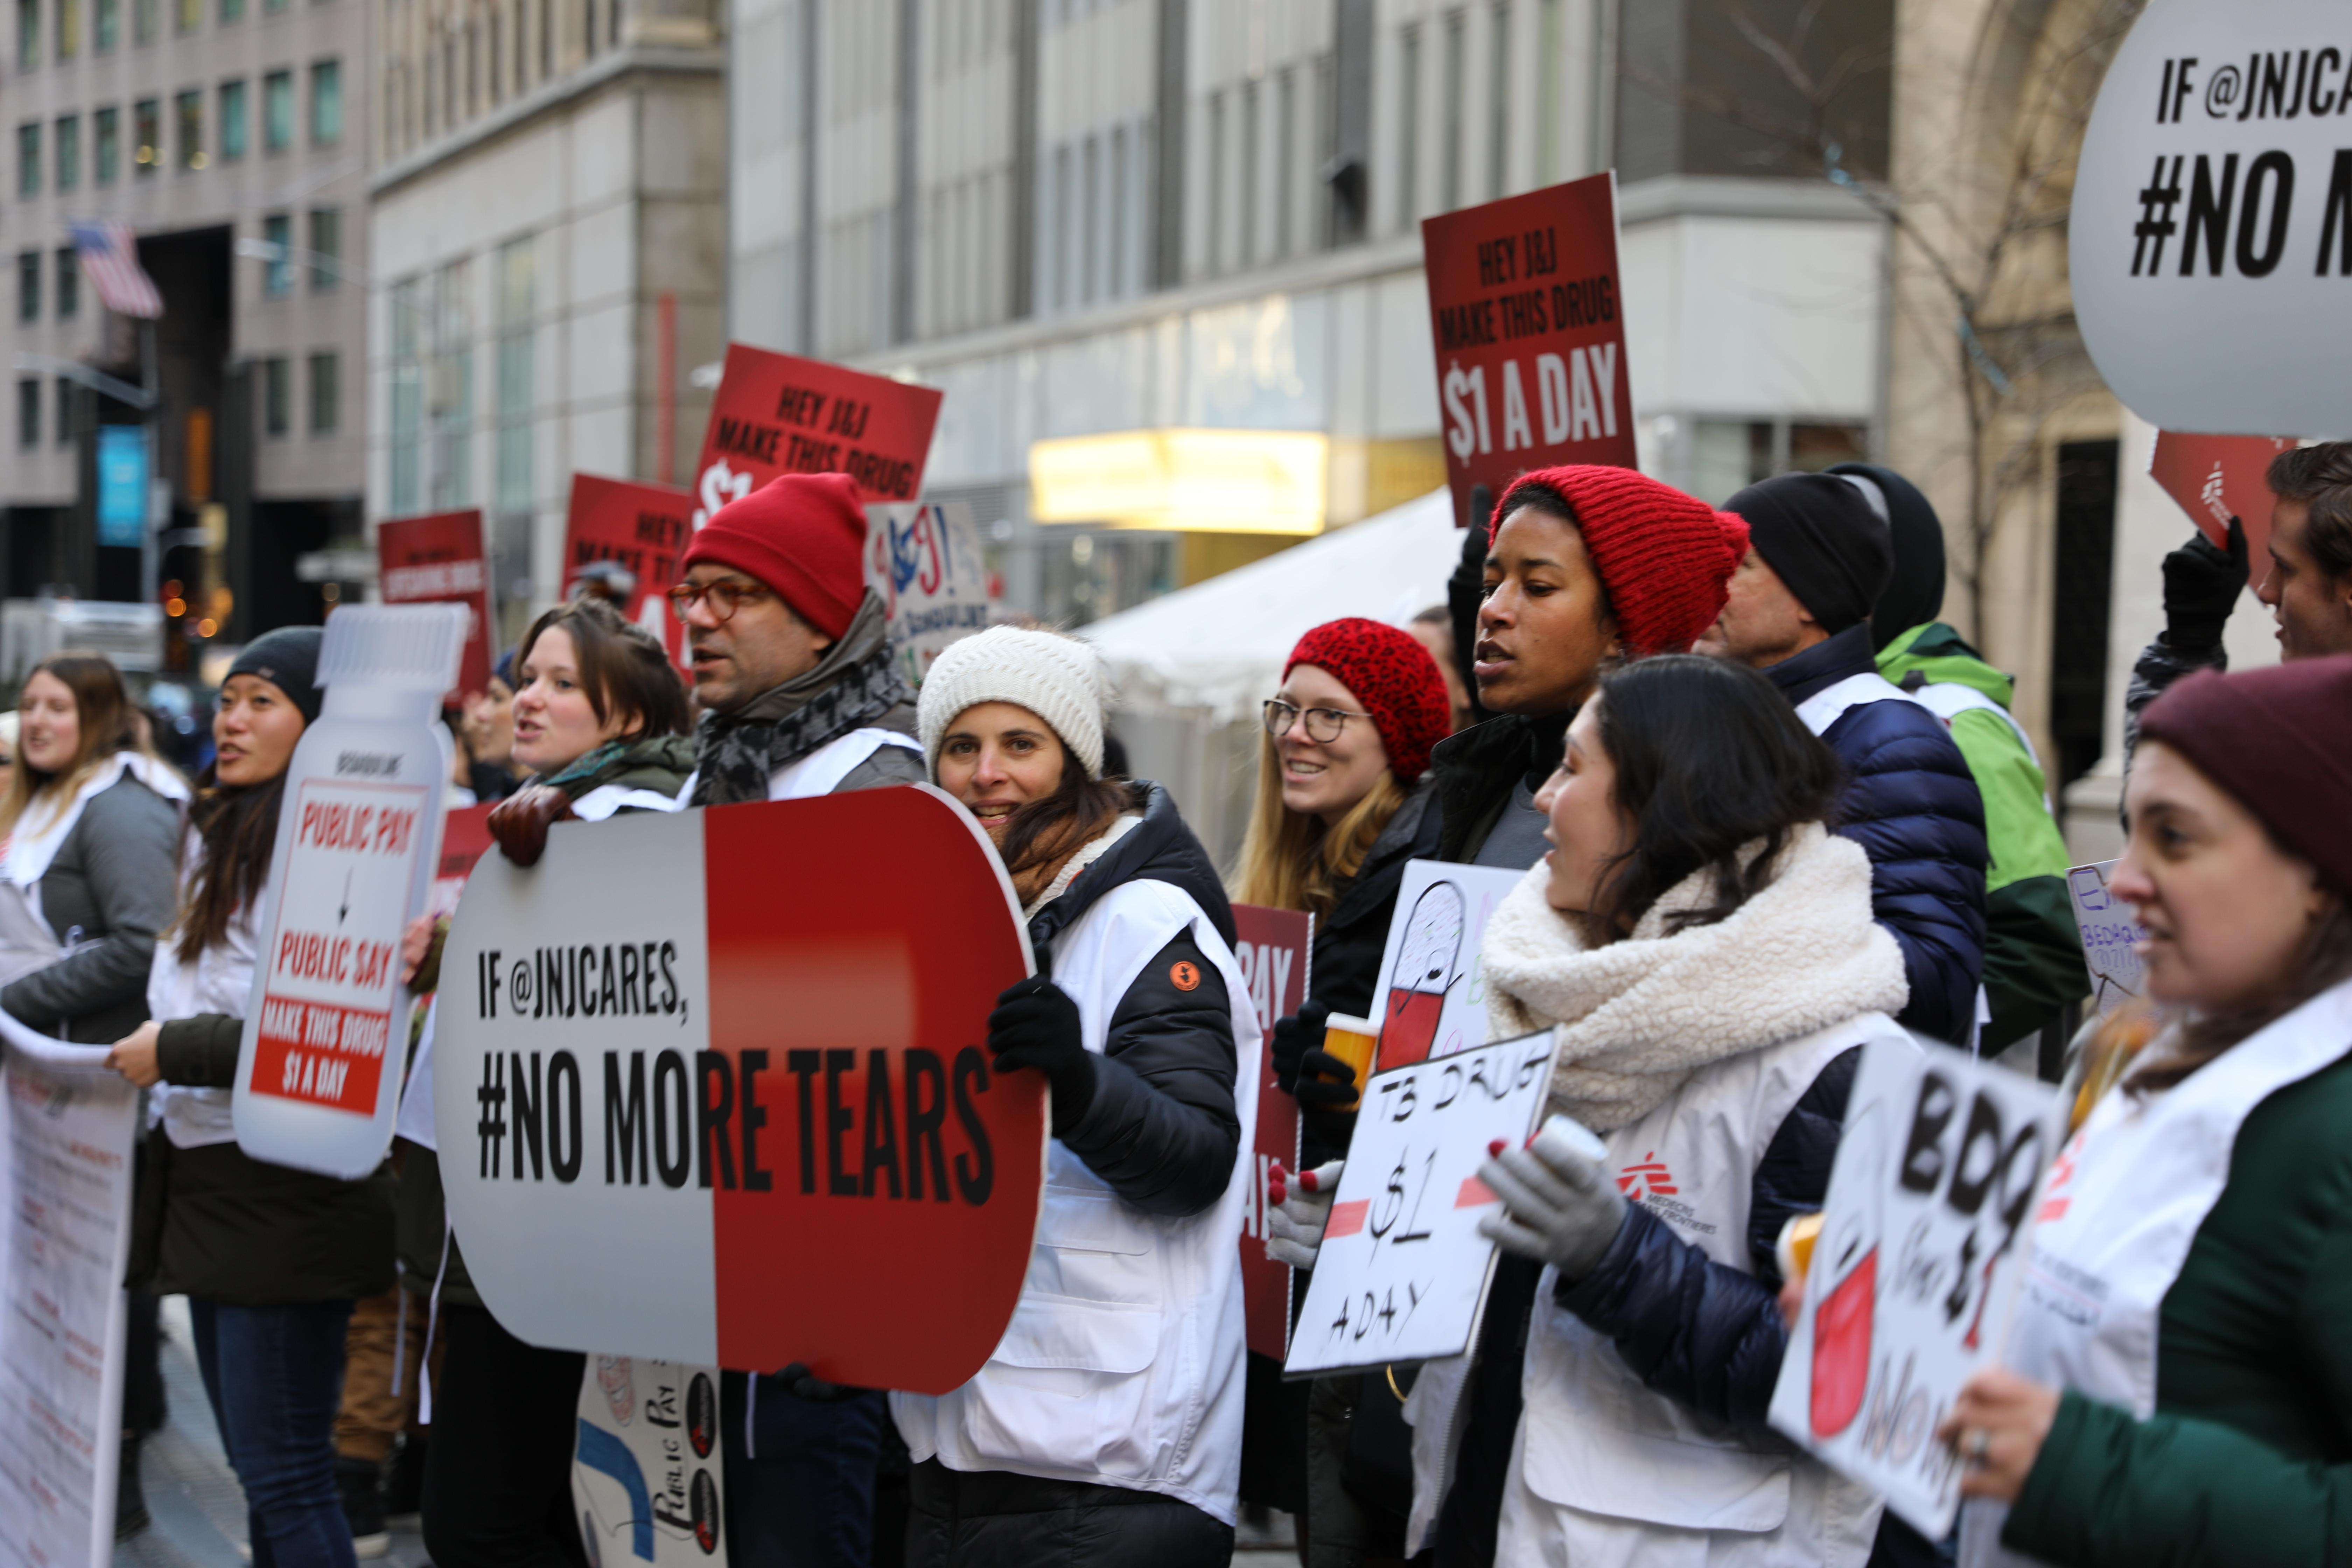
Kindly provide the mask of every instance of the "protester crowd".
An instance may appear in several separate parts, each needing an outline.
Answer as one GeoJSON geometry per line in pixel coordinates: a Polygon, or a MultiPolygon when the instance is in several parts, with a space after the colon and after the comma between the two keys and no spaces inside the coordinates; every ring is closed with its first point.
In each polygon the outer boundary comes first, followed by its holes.
{"type": "MultiPolygon", "coordinates": [[[[1254,802],[1236,863],[1220,868],[1160,784],[1123,773],[1102,667],[1083,640],[1000,625],[950,645],[909,690],[862,573],[865,514],[845,475],[785,477],[719,510],[688,543],[668,602],[688,633],[690,685],[596,581],[537,619],[450,721],[453,802],[490,801],[495,851],[526,866],[596,842],[554,823],[931,783],[967,809],[999,857],[1037,963],[986,1020],[994,1070],[1037,1074],[1051,1091],[1045,1192],[1026,1284],[996,1355],[963,1386],[938,1396],[832,1384],[802,1364],[721,1380],[725,1555],[740,1568],[1068,1563],[1147,1568],[1224,1563],[1245,1508],[1292,1514],[1306,1564],[2328,1564],[2352,1552],[2352,443],[2282,454],[2268,562],[2198,539],[2164,561],[2166,630],[2135,668],[2126,852],[2110,885],[2143,921],[2151,1008],[2070,1031],[2086,986],[2046,776],[2000,674],[1942,621],[1944,541],[1931,506],[1900,474],[1864,465],[1765,479],[1717,508],[1631,470],[1578,466],[1524,474],[1477,522],[1445,601],[1402,627],[1354,617],[1317,625],[1266,679],[1254,802]],[[1908,1030],[2069,1080],[2077,1129],[2052,1175],[2036,1258],[2074,1306],[2023,1306],[2001,1369],[1979,1373],[1941,1426],[1971,1499],[1955,1540],[1928,1541],[1766,1425],[1790,1331],[1781,1235],[1823,1205],[1863,1047],[1908,1030]],[[1584,1129],[1494,1150],[1482,1169],[1499,1260],[1469,1355],[1294,1384],[1244,1347],[1239,1269],[1261,1049],[1301,1109],[1301,1171],[1276,1173],[1273,1254],[1310,1270],[1354,1132],[1360,1067],[1326,1046],[1328,1021],[1366,1016],[1406,865],[1419,858],[1523,873],[1486,925],[1479,955],[1492,1038],[1550,1033],[1547,1109],[1584,1129]],[[1235,949],[1236,902],[1314,915],[1310,994],[1265,1038],[1235,949]],[[2255,575],[2286,658],[2275,669],[2224,673],[2221,626],[2255,575]],[[1681,1202],[1654,1208],[1618,1173],[1655,1157],[1681,1174],[1681,1202]]],[[[163,1422],[156,1300],[181,1293],[260,1568],[341,1568],[384,1550],[386,1516],[415,1511],[439,1568],[584,1568],[617,1547],[583,1541],[570,1481],[583,1356],[517,1339],[474,1288],[443,1202],[429,1093],[404,1100],[392,1158],[358,1182],[266,1164],[236,1146],[229,1099],[289,758],[320,709],[320,629],[282,627],[247,645],[222,684],[209,761],[191,782],[160,759],[121,674],[93,655],[43,661],[0,726],[0,1007],[32,1029],[95,1044],[145,1096],[133,1222],[120,1528],[142,1527],[139,1443],[163,1422]]],[[[436,988],[442,924],[411,929],[404,974],[420,998],[436,988]]],[[[428,1070],[436,1016],[419,1008],[410,1072],[428,1070]]]]}

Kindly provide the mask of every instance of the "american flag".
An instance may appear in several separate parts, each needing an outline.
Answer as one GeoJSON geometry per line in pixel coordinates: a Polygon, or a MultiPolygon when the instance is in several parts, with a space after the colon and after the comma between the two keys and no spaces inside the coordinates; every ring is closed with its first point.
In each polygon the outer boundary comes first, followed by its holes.
{"type": "Polygon", "coordinates": [[[73,222],[69,226],[79,263],[105,307],[120,315],[152,320],[162,316],[164,307],[154,283],[137,260],[135,237],[128,225],[114,221],[73,222]]]}

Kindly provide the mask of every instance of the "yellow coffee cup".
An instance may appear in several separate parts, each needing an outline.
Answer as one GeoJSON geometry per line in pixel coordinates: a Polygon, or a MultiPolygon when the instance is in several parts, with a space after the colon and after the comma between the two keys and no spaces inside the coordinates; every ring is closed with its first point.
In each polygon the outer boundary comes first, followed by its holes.
{"type": "Polygon", "coordinates": [[[1339,1110],[1355,1110],[1360,1102],[1360,1092],[1370,1070],[1377,1037],[1377,1026],[1369,1019],[1331,1013],[1328,1017],[1326,1036],[1322,1049],[1349,1065],[1359,1095],[1339,1110]]]}

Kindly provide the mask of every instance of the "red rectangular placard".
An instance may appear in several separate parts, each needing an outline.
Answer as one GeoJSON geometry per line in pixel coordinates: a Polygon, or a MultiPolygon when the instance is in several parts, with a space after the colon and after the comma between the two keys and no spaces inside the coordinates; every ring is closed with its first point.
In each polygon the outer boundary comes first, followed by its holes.
{"type": "Polygon", "coordinates": [[[1293,1270],[1265,1255],[1267,1175],[1274,1161],[1295,1172],[1299,1161],[1299,1114],[1297,1100],[1277,1087],[1271,1057],[1272,1032],[1277,1019],[1297,1011],[1308,994],[1313,917],[1302,912],[1239,904],[1233,906],[1237,933],[1236,956],[1250,984],[1252,1004],[1264,1035],[1258,1063],[1259,1084],[1250,1174],[1251,1188],[1244,1205],[1241,1262],[1248,1350],[1280,1361],[1286,1353],[1293,1270]]]}
{"type": "Polygon", "coordinates": [[[1423,232],[1446,463],[1458,522],[1467,522],[1472,487],[1486,484],[1498,500],[1512,479],[1530,468],[1575,463],[1635,466],[1635,447],[1619,279],[1614,175],[1605,174],[1423,220],[1423,232]]]}
{"type": "Polygon", "coordinates": [[[2266,571],[2265,556],[2275,498],[2265,481],[2265,470],[2273,457],[2296,446],[2294,438],[2186,434],[2160,430],[2155,444],[2149,473],[2214,543],[2226,547],[2229,519],[2234,515],[2244,524],[2253,582],[2259,583],[2266,571]]]}
{"type": "Polygon", "coordinates": [[[692,525],[698,528],[720,507],[789,472],[845,472],[855,479],[869,502],[916,499],[943,395],[937,389],[738,343],[730,343],[697,469],[692,525]]]}
{"type": "Polygon", "coordinates": [[[489,574],[484,547],[480,510],[470,510],[380,521],[377,535],[382,599],[388,604],[437,602],[462,603],[469,611],[469,626],[457,688],[445,700],[445,706],[455,706],[465,694],[485,690],[491,670],[489,574]]]}
{"type": "Polygon", "coordinates": [[[670,618],[665,593],[679,577],[677,563],[691,531],[692,493],[677,487],[574,473],[570,499],[563,556],[564,588],[567,594],[583,567],[600,561],[614,561],[629,571],[636,582],[625,610],[625,616],[663,642],[677,663],[685,668],[684,628],[670,618]]]}

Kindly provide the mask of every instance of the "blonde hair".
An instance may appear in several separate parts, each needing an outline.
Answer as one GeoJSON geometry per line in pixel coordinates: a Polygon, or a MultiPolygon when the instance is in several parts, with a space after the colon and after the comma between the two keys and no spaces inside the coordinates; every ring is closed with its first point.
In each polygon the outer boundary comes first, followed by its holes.
{"type": "Polygon", "coordinates": [[[77,754],[68,767],[56,773],[40,773],[27,763],[21,750],[21,710],[12,715],[20,724],[14,767],[5,794],[0,794],[0,842],[12,836],[37,805],[52,815],[63,809],[82,785],[121,751],[154,756],[136,721],[136,712],[117,668],[101,655],[67,652],[42,661],[27,672],[26,680],[45,672],[67,686],[74,698],[79,731],[77,754]]]}
{"type": "Polygon", "coordinates": [[[1355,876],[1378,837],[1408,796],[1392,769],[1384,769],[1373,787],[1328,828],[1318,816],[1288,809],[1282,800],[1280,755],[1273,739],[1261,733],[1255,795],[1230,894],[1238,902],[1309,913],[1319,919],[1328,916],[1344,885],[1355,876]]]}

